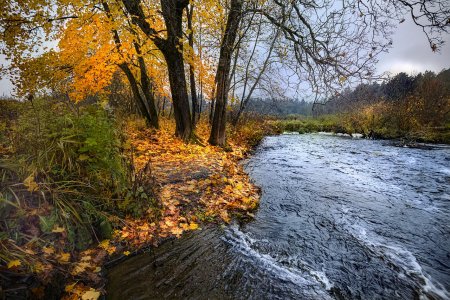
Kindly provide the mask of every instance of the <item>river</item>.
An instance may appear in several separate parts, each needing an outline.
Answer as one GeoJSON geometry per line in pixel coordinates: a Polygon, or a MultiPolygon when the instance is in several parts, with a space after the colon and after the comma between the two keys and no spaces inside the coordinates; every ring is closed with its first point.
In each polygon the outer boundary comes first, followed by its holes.
{"type": "Polygon", "coordinates": [[[253,156],[245,163],[246,169],[256,184],[262,188],[261,203],[254,220],[246,224],[217,227],[211,226],[165,243],[149,252],[130,258],[108,271],[107,299],[380,299],[450,299],[450,147],[438,146],[427,150],[392,146],[391,142],[339,137],[322,134],[302,135],[282,135],[265,138],[253,156]]]}

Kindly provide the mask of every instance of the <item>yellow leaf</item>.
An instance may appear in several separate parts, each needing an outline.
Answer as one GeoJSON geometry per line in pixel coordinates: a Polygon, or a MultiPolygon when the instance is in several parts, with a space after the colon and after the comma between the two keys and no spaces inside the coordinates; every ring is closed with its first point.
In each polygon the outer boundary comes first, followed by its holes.
{"type": "Polygon", "coordinates": [[[230,218],[227,211],[223,210],[225,211],[221,211],[220,214],[220,216],[223,220],[224,221],[227,223],[231,222],[230,221],[230,218]]]}
{"type": "Polygon", "coordinates": [[[97,300],[100,296],[100,292],[97,291],[91,288],[91,289],[83,294],[81,298],[83,300],[97,300]]]}
{"type": "Polygon", "coordinates": [[[91,260],[92,257],[89,255],[88,255],[81,257],[81,259],[79,260],[83,261],[87,261],[91,260]]]}
{"type": "Polygon", "coordinates": [[[31,255],[35,255],[37,253],[35,252],[31,249],[25,249],[24,252],[31,255]]]}
{"type": "Polygon", "coordinates": [[[8,262],[7,266],[10,270],[10,268],[19,267],[21,264],[20,260],[13,260],[9,262],[8,262]]]}
{"type": "Polygon", "coordinates": [[[55,226],[53,230],[51,231],[54,233],[61,233],[65,231],[65,228],[63,227],[55,226]]]}
{"type": "Polygon", "coordinates": [[[107,251],[110,255],[114,253],[116,251],[116,247],[115,246],[111,246],[105,250],[107,250],[107,251]]]}
{"type": "Polygon", "coordinates": [[[32,174],[26,178],[23,183],[28,190],[28,191],[33,192],[38,190],[39,186],[35,181],[34,178],[34,174],[32,174]]]}
{"type": "Polygon", "coordinates": [[[71,292],[74,288],[76,284],[77,283],[73,283],[73,284],[66,285],[65,287],[65,291],[67,292],[71,292]]]}
{"type": "Polygon", "coordinates": [[[122,253],[126,256],[130,255],[130,251],[125,251],[122,253]]]}
{"type": "Polygon", "coordinates": [[[90,263],[85,262],[81,262],[77,264],[71,273],[72,275],[76,275],[81,273],[85,271],[86,269],[86,268],[90,267],[90,263]]]}
{"type": "Polygon", "coordinates": [[[189,228],[189,230],[195,230],[199,228],[199,225],[196,223],[192,223],[194,222],[190,223],[189,228]]]}
{"type": "Polygon", "coordinates": [[[243,189],[243,185],[241,182],[237,184],[236,187],[238,190],[242,190],[243,189]]]}
{"type": "Polygon", "coordinates": [[[107,249],[110,245],[109,246],[110,241],[108,240],[103,240],[99,245],[100,247],[106,250],[107,250],[107,249]]]}
{"type": "Polygon", "coordinates": [[[70,257],[70,253],[61,253],[59,256],[58,261],[61,263],[65,263],[69,262],[71,255],[70,257]]]}
{"type": "Polygon", "coordinates": [[[168,227],[171,227],[175,225],[175,223],[174,222],[170,220],[166,220],[165,223],[168,227]]]}
{"type": "Polygon", "coordinates": [[[55,251],[53,247],[43,247],[42,249],[44,253],[49,254],[49,255],[54,253],[55,251]]]}
{"type": "Polygon", "coordinates": [[[175,227],[171,229],[171,233],[177,236],[179,236],[183,233],[183,229],[182,229],[178,227],[175,227]]]}

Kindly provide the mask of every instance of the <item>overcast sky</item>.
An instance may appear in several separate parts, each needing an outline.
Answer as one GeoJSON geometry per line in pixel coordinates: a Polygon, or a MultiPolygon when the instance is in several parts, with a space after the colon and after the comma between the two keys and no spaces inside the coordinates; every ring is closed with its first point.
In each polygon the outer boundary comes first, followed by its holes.
{"type": "MultiPolygon", "coordinates": [[[[450,68],[450,34],[443,37],[446,42],[445,46],[441,48],[439,53],[433,53],[430,48],[424,33],[411,21],[408,19],[404,23],[400,24],[393,36],[393,46],[389,53],[382,54],[377,65],[377,71],[381,73],[388,71],[394,74],[401,72],[405,72],[410,74],[414,74],[428,70],[438,72],[445,68],[450,68]]],[[[12,83],[6,79],[0,80],[0,96],[6,96],[10,95],[12,88],[12,83]]],[[[0,63],[5,64],[4,58],[0,56],[0,63]]]]}
{"type": "Polygon", "coordinates": [[[432,52],[425,35],[420,28],[415,25],[412,20],[407,19],[405,22],[399,25],[393,37],[393,46],[388,53],[382,54],[377,65],[377,71],[381,73],[387,71],[394,73],[405,72],[411,74],[422,72],[427,70],[439,72],[443,69],[450,68],[450,34],[444,35],[445,44],[438,53],[432,52]]]}

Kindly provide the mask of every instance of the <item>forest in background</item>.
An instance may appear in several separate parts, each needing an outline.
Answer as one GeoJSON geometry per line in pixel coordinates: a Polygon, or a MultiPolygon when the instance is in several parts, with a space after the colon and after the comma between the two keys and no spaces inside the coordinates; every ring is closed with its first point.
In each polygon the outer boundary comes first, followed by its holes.
{"type": "MultiPolygon", "coordinates": [[[[327,131],[338,133],[359,133],[371,138],[398,139],[403,139],[405,144],[417,142],[433,142],[450,143],[450,69],[446,69],[437,74],[429,71],[415,75],[409,75],[405,73],[400,73],[380,83],[362,84],[353,89],[346,89],[322,103],[312,104],[308,113],[299,115],[277,114],[288,121],[280,121],[278,125],[290,131],[308,132],[327,131]],[[315,118],[307,117],[311,115],[315,118]]],[[[302,104],[298,103],[298,107],[302,107],[302,104]]]]}

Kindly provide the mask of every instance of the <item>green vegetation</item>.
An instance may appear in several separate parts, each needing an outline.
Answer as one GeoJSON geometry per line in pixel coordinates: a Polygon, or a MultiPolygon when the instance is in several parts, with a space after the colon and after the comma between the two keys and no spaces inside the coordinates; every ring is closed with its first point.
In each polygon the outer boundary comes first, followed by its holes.
{"type": "Polygon", "coordinates": [[[280,131],[292,131],[303,133],[324,131],[349,134],[360,133],[367,137],[387,139],[403,139],[405,143],[421,142],[450,143],[450,70],[445,70],[437,74],[427,72],[412,77],[402,72],[384,83],[362,84],[351,90],[345,90],[339,95],[330,99],[324,104],[316,107],[314,111],[315,117],[297,116],[287,116],[284,120],[273,121],[280,131]]]}
{"type": "Polygon", "coordinates": [[[342,119],[337,115],[326,115],[318,117],[292,116],[286,119],[275,120],[270,122],[278,129],[278,132],[297,132],[301,134],[307,133],[324,132],[347,133],[351,133],[353,129],[346,127],[342,119]]]}
{"type": "MultiPolygon", "coordinates": [[[[67,234],[67,243],[63,242],[60,246],[65,251],[85,249],[95,241],[110,237],[113,227],[109,215],[111,211],[118,217],[128,214],[137,214],[155,204],[151,197],[151,191],[142,187],[143,182],[137,182],[133,173],[130,158],[125,152],[125,138],[122,134],[117,121],[98,105],[78,106],[68,103],[39,99],[31,102],[0,101],[2,114],[0,132],[0,150],[2,155],[0,162],[0,192],[2,220],[0,226],[2,243],[12,239],[16,241],[18,246],[31,242],[46,244],[42,239],[37,237],[54,234],[63,231],[67,234]],[[141,197],[142,193],[150,196],[141,197]]],[[[21,253],[9,252],[2,260],[11,261],[19,257],[21,253]]]]}

